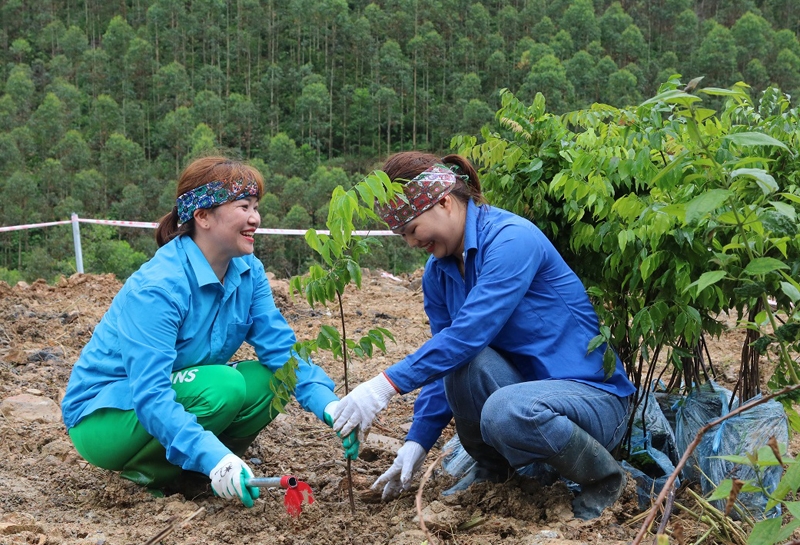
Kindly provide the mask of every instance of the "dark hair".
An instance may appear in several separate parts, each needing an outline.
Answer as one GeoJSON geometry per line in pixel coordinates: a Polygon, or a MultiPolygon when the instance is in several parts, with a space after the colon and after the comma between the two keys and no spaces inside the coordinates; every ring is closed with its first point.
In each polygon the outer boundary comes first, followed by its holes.
{"type": "Polygon", "coordinates": [[[383,165],[382,169],[392,181],[397,181],[405,184],[435,164],[442,164],[450,168],[457,176],[457,184],[450,194],[465,204],[471,199],[478,205],[488,204],[482,192],[478,175],[474,167],[468,159],[458,154],[451,154],[440,158],[430,153],[415,151],[407,151],[397,153],[389,157],[383,165]]]}
{"type": "MultiPolygon", "coordinates": [[[[220,156],[209,156],[194,160],[185,168],[179,177],[176,192],[176,198],[185,193],[210,182],[219,180],[228,183],[243,179],[248,181],[253,180],[258,184],[259,196],[264,194],[264,184],[262,175],[257,169],[243,162],[233,160],[220,156]]],[[[177,205],[171,211],[160,219],[155,235],[158,246],[161,247],[177,236],[194,234],[195,224],[193,219],[179,225],[177,205]]]]}

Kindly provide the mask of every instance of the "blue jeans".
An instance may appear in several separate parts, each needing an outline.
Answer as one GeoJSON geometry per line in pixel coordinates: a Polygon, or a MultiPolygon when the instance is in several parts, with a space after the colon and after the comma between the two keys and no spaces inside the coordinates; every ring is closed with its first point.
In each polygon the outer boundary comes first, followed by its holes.
{"type": "Polygon", "coordinates": [[[519,469],[531,463],[543,461],[557,454],[565,447],[571,436],[574,424],[579,426],[610,451],[622,440],[626,427],[629,400],[580,382],[565,380],[527,381],[516,368],[493,349],[487,347],[474,360],[444,378],[445,393],[454,415],[457,433],[464,448],[480,465],[499,473],[511,468],[519,469]]]}

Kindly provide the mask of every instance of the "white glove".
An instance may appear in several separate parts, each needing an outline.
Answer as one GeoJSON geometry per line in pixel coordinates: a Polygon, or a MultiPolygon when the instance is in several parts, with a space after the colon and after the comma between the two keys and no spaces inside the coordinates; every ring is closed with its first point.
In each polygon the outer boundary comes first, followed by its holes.
{"type": "Polygon", "coordinates": [[[421,445],[413,441],[406,441],[398,451],[395,459],[391,467],[375,481],[371,487],[372,490],[377,490],[383,487],[382,500],[389,500],[397,497],[400,493],[409,489],[414,475],[421,467],[427,453],[421,445]]]}
{"type": "Polygon", "coordinates": [[[358,386],[340,401],[333,414],[334,420],[333,429],[346,437],[350,432],[357,428],[364,432],[371,427],[372,422],[376,415],[387,406],[391,397],[398,393],[383,373],[358,386]]]}
{"type": "Polygon", "coordinates": [[[247,465],[237,456],[233,454],[226,454],[211,471],[209,475],[211,479],[212,489],[216,495],[226,499],[232,499],[237,498],[248,508],[253,506],[253,500],[259,496],[259,489],[255,487],[246,487],[246,479],[254,476],[247,465]]]}

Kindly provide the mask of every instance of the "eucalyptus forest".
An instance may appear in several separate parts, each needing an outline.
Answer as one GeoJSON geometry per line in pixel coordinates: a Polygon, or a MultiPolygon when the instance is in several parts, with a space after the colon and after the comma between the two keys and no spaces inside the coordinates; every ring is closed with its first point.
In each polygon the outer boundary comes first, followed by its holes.
{"type": "MultiPolygon", "coordinates": [[[[619,108],[636,106],[659,92],[665,83],[702,77],[702,87],[729,88],[743,81],[738,91],[756,99],[775,85],[792,101],[800,91],[800,0],[497,0],[482,2],[455,0],[390,0],[373,2],[336,0],[121,0],[113,3],[99,0],[3,0],[0,15],[0,226],[10,226],[68,219],[73,212],[87,218],[156,221],[174,205],[176,176],[190,158],[215,151],[251,161],[264,175],[267,193],[261,201],[262,227],[323,228],[330,196],[336,186],[351,187],[394,151],[416,148],[446,153],[453,142],[475,137],[477,146],[497,127],[505,90],[527,105],[542,95],[548,113],[565,117],[599,103],[619,108]]],[[[52,279],[75,272],[71,230],[62,226],[0,233],[0,281],[52,279]]],[[[156,250],[150,230],[83,225],[85,271],[126,277],[156,250]]],[[[256,250],[270,270],[283,277],[298,273],[313,259],[301,237],[261,236],[256,250]]],[[[374,264],[396,271],[415,269],[422,261],[394,239],[373,251],[374,264]]]]}

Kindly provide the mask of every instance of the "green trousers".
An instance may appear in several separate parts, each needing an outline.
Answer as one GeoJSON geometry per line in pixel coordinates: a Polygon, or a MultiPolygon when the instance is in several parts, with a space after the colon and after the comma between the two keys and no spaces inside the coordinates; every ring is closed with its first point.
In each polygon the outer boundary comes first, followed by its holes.
{"type": "MultiPolygon", "coordinates": [[[[176,392],[176,400],[183,405],[187,412],[194,414],[202,427],[212,432],[237,456],[242,456],[261,430],[278,415],[272,406],[273,394],[269,384],[274,380],[272,372],[257,361],[243,361],[233,365],[209,365],[183,369],[172,374],[172,387],[176,392]]],[[[68,432],[79,454],[90,463],[102,468],[121,472],[123,477],[150,488],[158,488],[169,484],[181,475],[183,469],[167,461],[165,448],[145,430],[133,410],[109,409],[97,410],[83,419],[68,432]]]]}

